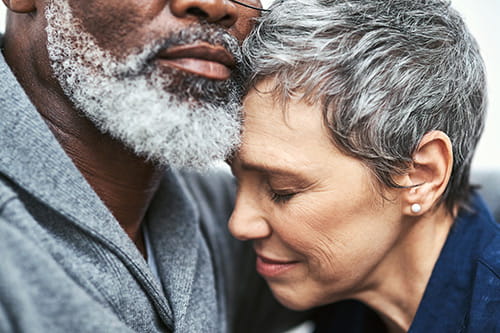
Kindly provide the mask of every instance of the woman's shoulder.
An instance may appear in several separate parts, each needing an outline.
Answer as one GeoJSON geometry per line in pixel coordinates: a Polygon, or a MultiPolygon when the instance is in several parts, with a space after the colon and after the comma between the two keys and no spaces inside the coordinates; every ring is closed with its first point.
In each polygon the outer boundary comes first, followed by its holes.
{"type": "Polygon", "coordinates": [[[472,259],[482,258],[484,256],[489,257],[488,253],[498,251],[500,247],[498,240],[500,236],[500,225],[495,219],[487,203],[479,193],[473,192],[470,199],[470,207],[461,211],[456,219],[448,237],[447,243],[454,243],[455,247],[465,247],[469,253],[473,253],[472,259]]]}
{"type": "Polygon", "coordinates": [[[463,212],[456,220],[451,232],[447,243],[454,243],[453,250],[459,252],[468,252],[470,256],[469,259],[475,263],[475,280],[477,285],[486,285],[490,282],[496,281],[497,285],[500,284],[500,225],[494,218],[486,203],[479,194],[474,193],[471,200],[472,210],[468,212],[463,212]],[[460,234],[455,236],[454,233],[460,234]],[[459,250],[466,249],[464,251],[459,250]]]}
{"type": "Polygon", "coordinates": [[[467,230],[467,236],[461,240],[463,241],[467,239],[471,248],[475,247],[477,251],[471,258],[475,266],[472,272],[470,288],[467,292],[470,296],[469,302],[470,306],[464,322],[465,331],[470,332],[497,332],[500,328],[500,225],[495,220],[486,204],[480,196],[476,194],[473,196],[474,212],[463,217],[462,223],[466,225],[463,231],[467,230]]]}
{"type": "Polygon", "coordinates": [[[468,326],[470,332],[496,332],[500,330],[500,236],[496,235],[482,252],[481,256],[478,259],[476,272],[473,287],[471,291],[471,305],[469,315],[470,316],[468,326]]]}

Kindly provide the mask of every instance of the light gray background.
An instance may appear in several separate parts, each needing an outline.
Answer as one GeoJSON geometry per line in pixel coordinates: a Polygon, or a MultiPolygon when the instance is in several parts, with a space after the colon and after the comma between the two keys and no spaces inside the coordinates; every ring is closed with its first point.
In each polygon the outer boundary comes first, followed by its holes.
{"type": "MultiPolygon", "coordinates": [[[[489,103],[488,116],[484,134],[480,143],[473,163],[475,168],[488,169],[500,169],[500,92],[498,91],[500,88],[500,38],[498,33],[500,30],[500,21],[497,17],[500,12],[500,0],[480,0],[476,1],[466,0],[451,0],[454,7],[460,11],[464,17],[470,29],[476,37],[480,46],[482,54],[486,63],[488,77],[489,103]]],[[[0,31],[4,31],[6,8],[0,3],[0,31]]],[[[268,6],[272,0],[263,0],[264,7],[268,6]]]]}

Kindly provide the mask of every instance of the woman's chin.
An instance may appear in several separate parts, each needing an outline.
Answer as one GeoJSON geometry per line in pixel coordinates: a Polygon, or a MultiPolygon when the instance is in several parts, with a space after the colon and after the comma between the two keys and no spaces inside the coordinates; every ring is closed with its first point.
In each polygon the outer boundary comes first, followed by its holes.
{"type": "Polygon", "coordinates": [[[281,298],[277,296],[275,296],[279,302],[281,304],[285,307],[291,310],[296,311],[305,311],[310,309],[316,307],[316,305],[308,304],[299,300],[293,300],[281,298]]]}
{"type": "Polygon", "coordinates": [[[282,290],[284,289],[275,290],[279,288],[271,288],[272,292],[277,301],[285,307],[291,310],[298,311],[305,311],[325,304],[325,303],[315,299],[311,293],[303,292],[302,293],[297,290],[282,290]]]}
{"type": "Polygon", "coordinates": [[[274,283],[268,281],[268,285],[277,301],[287,308],[296,311],[303,311],[348,299],[358,299],[353,289],[346,286],[337,290],[333,290],[327,291],[327,286],[323,285],[297,284],[274,283]]]}

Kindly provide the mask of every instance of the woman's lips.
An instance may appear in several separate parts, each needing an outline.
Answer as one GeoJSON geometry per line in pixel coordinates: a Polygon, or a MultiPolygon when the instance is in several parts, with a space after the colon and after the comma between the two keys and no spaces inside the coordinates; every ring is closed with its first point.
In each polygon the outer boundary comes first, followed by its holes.
{"type": "Polygon", "coordinates": [[[271,278],[272,277],[276,277],[294,268],[300,262],[296,261],[287,261],[270,259],[260,255],[257,255],[256,266],[257,272],[263,276],[271,278]]]}
{"type": "Polygon", "coordinates": [[[159,52],[156,59],[159,63],[174,67],[180,70],[211,79],[218,80],[227,80],[231,75],[231,70],[236,65],[233,57],[224,47],[217,45],[213,45],[206,43],[198,43],[193,45],[186,45],[178,46],[163,50],[159,52]]]}

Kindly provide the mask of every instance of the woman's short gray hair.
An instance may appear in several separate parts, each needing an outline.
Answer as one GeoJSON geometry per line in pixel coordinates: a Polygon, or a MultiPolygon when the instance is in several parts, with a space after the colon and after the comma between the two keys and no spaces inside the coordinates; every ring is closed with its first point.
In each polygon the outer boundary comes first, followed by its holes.
{"type": "Polygon", "coordinates": [[[446,1],[436,0],[278,0],[259,20],[255,29],[243,45],[247,73],[251,76],[248,87],[265,78],[275,78],[274,96],[286,103],[291,95],[303,94],[303,98],[310,103],[322,103],[325,122],[330,130],[334,144],[344,152],[361,160],[370,168],[381,184],[397,188],[392,176],[406,172],[412,161],[412,156],[424,134],[433,130],[441,130],[449,136],[453,145],[454,162],[451,179],[442,198],[450,212],[455,205],[467,206],[471,186],[469,182],[471,159],[483,128],[486,105],[486,95],[484,65],[476,43],[460,16],[446,1]]]}

